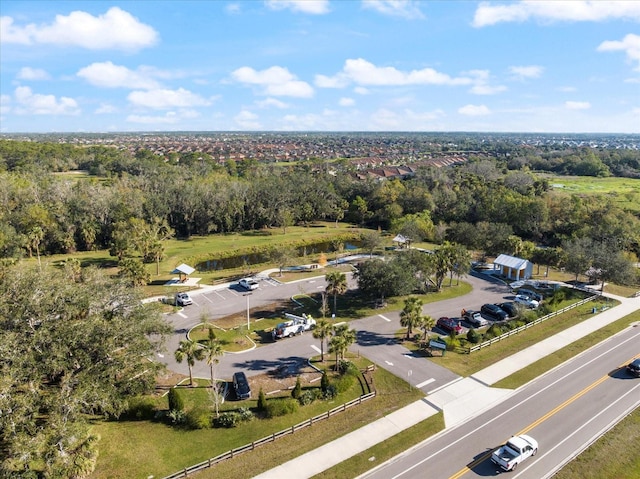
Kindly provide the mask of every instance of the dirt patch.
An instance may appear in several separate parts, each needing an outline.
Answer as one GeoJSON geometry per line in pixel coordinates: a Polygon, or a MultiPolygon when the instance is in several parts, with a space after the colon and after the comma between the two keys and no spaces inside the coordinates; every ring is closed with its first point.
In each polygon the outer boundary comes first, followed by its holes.
{"type": "Polygon", "coordinates": [[[264,374],[253,376],[248,378],[252,391],[256,398],[261,388],[268,397],[273,397],[283,395],[287,395],[295,385],[299,376],[303,388],[307,386],[319,386],[319,384],[322,374],[304,362],[299,363],[291,362],[289,363],[284,363],[280,366],[264,374]]]}
{"type": "MultiPolygon", "coordinates": [[[[254,308],[250,308],[250,317],[252,322],[256,320],[274,318],[283,316],[285,312],[292,310],[295,306],[289,299],[277,302],[254,308]]],[[[247,318],[246,311],[242,311],[215,320],[216,327],[217,326],[224,329],[231,329],[235,327],[246,325],[247,318]]]]}

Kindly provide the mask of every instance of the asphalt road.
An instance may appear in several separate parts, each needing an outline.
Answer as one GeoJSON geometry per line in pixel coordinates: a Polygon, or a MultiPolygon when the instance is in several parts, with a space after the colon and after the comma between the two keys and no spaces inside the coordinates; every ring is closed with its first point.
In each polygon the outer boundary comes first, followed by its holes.
{"type": "MultiPolygon", "coordinates": [[[[259,289],[254,291],[247,297],[246,292],[234,284],[227,288],[193,295],[194,304],[167,316],[174,328],[174,333],[169,339],[166,353],[159,358],[171,370],[185,374],[189,373],[186,363],[179,364],[174,360],[173,353],[190,328],[201,322],[203,317],[215,319],[247,309],[247,299],[251,308],[269,304],[302,293],[314,293],[327,288],[323,276],[286,284],[271,280],[263,280],[259,289]]],[[[351,347],[352,352],[359,353],[427,393],[454,380],[459,377],[446,369],[426,361],[414,358],[408,350],[394,340],[395,332],[401,328],[399,321],[399,310],[350,322],[350,326],[358,331],[358,342],[351,347]]],[[[300,363],[320,353],[320,344],[309,332],[296,337],[285,339],[241,353],[225,353],[216,369],[216,375],[221,378],[230,378],[235,371],[242,370],[249,376],[267,372],[284,363],[300,363]]],[[[431,303],[424,306],[423,311],[435,318],[443,316],[459,316],[462,308],[479,310],[481,305],[487,302],[500,302],[512,297],[504,284],[484,275],[470,275],[463,279],[472,285],[472,291],[462,297],[431,303]]],[[[205,362],[197,362],[193,368],[194,376],[208,378],[210,373],[205,362]]],[[[356,282],[348,275],[349,288],[357,288],[356,282]]]]}
{"type": "Polygon", "coordinates": [[[360,477],[371,479],[408,479],[430,477],[448,479],[497,476],[500,470],[489,459],[489,454],[512,435],[529,434],[539,442],[539,453],[520,465],[516,472],[509,473],[509,478],[536,479],[547,478],[632,410],[640,405],[640,379],[630,377],[622,367],[640,353],[640,327],[631,327],[620,334],[601,343],[527,385],[495,407],[454,428],[446,430],[384,465],[360,477]]]}

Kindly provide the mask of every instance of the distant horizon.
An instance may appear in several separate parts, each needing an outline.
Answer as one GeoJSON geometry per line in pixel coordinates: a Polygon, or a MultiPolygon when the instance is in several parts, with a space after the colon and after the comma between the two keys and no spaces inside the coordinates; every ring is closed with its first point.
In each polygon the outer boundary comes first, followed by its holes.
{"type": "Polygon", "coordinates": [[[287,134],[294,135],[317,134],[383,134],[396,135],[407,134],[418,135],[459,134],[482,135],[524,135],[567,136],[573,135],[580,136],[617,136],[640,137],[640,133],[608,132],[546,132],[524,131],[467,131],[461,130],[439,131],[409,131],[381,130],[377,131],[357,130],[344,131],[332,130],[245,130],[137,130],[126,131],[53,131],[47,132],[31,131],[9,132],[0,132],[0,136],[33,135],[102,135],[155,134],[169,135],[174,134],[244,134],[248,135],[255,134],[287,134]]]}

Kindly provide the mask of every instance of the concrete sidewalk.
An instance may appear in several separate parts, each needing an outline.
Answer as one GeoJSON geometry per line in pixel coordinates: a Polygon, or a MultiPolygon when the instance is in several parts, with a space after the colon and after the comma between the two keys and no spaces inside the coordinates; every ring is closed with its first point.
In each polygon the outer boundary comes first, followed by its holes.
{"type": "Polygon", "coordinates": [[[620,301],[619,305],[594,315],[593,317],[478,372],[467,378],[461,378],[431,393],[424,399],[407,406],[327,444],[254,477],[258,479],[280,479],[284,477],[309,478],[424,420],[442,410],[444,414],[446,428],[453,427],[508,398],[515,391],[489,387],[493,384],[521,369],[579,339],[603,327],[640,309],[640,298],[625,298],[606,295],[620,301]]]}

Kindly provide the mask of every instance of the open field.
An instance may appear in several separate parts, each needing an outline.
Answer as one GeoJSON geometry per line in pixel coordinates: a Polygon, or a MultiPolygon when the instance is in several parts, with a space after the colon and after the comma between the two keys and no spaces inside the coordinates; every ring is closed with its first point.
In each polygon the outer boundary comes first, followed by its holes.
{"type": "Polygon", "coordinates": [[[623,209],[636,212],[640,212],[640,179],[613,177],[604,178],[588,177],[562,176],[546,176],[553,191],[561,191],[572,194],[595,194],[606,195],[613,199],[615,203],[623,209]]]}

